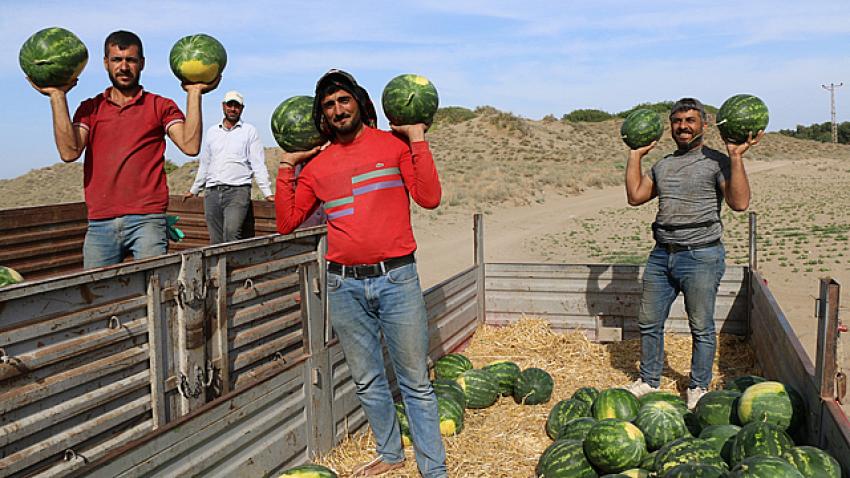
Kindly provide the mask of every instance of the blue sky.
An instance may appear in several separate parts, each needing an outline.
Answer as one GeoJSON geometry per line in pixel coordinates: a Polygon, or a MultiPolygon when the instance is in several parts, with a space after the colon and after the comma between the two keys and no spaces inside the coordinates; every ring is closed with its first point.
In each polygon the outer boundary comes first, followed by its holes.
{"type": "MultiPolygon", "coordinates": [[[[599,108],[615,113],[638,103],[694,96],[718,107],[727,97],[740,93],[757,94],[768,104],[771,115],[770,130],[829,120],[829,95],[820,84],[845,81],[848,87],[837,90],[838,121],[850,119],[850,1],[751,1],[679,2],[444,0],[336,2],[293,1],[193,2],[164,1],[126,2],[121,8],[102,1],[0,0],[0,89],[5,95],[0,126],[4,147],[0,157],[0,178],[9,178],[59,161],[53,142],[48,100],[29,87],[18,65],[19,46],[36,30],[59,25],[76,33],[88,46],[90,59],[77,87],[68,94],[72,112],[81,101],[104,90],[109,83],[102,65],[102,41],[109,32],[122,28],[138,33],[144,42],[147,64],[141,79],[146,89],[173,98],[183,109],[186,97],[168,67],[167,54],[172,44],[182,36],[203,32],[217,37],[228,50],[228,64],[219,89],[203,97],[205,125],[219,120],[221,95],[236,88],[246,96],[244,119],[258,126],[267,147],[275,144],[268,125],[272,110],[290,95],[311,94],[316,79],[332,66],[352,72],[377,101],[386,82],[399,73],[417,73],[429,77],[439,89],[441,106],[491,106],[537,120],[549,113],[559,116],[577,108],[599,108]]],[[[169,143],[166,156],[182,164],[186,159],[169,143]]]]}

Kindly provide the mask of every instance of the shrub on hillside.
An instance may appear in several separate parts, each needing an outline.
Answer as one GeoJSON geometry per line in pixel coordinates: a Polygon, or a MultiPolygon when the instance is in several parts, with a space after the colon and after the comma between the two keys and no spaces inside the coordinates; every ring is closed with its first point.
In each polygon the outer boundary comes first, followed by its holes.
{"type": "MultiPolygon", "coordinates": [[[[800,139],[808,139],[827,143],[832,141],[832,135],[831,131],[832,125],[832,122],[817,123],[807,126],[797,124],[796,129],[783,129],[778,132],[784,135],[800,139]]],[[[844,144],[850,144],[850,122],[843,122],[838,124],[837,130],[838,142],[844,144]]]]}
{"type": "Polygon", "coordinates": [[[167,175],[179,168],[177,164],[170,160],[167,159],[165,160],[164,171],[167,175]]]}
{"type": "Polygon", "coordinates": [[[434,123],[455,124],[463,122],[474,118],[477,116],[475,112],[467,108],[456,106],[439,108],[435,114],[433,121],[434,123]]]}
{"type": "Polygon", "coordinates": [[[569,113],[562,116],[562,121],[577,122],[599,122],[608,120],[614,117],[610,113],[596,109],[578,109],[572,111],[569,113]]]}

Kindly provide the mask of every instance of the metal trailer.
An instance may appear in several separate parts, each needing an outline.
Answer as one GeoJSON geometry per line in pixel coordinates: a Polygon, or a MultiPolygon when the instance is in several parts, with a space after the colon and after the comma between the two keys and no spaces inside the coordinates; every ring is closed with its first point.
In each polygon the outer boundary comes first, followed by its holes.
{"type": "MultiPolygon", "coordinates": [[[[330,450],[347,435],[366,426],[340,347],[329,326],[324,285],[325,228],[317,227],[285,236],[272,235],[221,245],[183,250],[161,257],[40,279],[0,289],[0,477],[270,476],[330,450]]],[[[429,320],[431,360],[463,347],[481,324],[508,324],[527,314],[545,317],[555,330],[580,329],[593,340],[610,341],[636,336],[635,321],[639,302],[641,266],[600,264],[526,264],[484,263],[483,219],[475,215],[474,265],[425,291],[429,320]]],[[[747,336],[767,377],[789,383],[801,392],[807,406],[806,442],[826,449],[841,462],[846,477],[850,477],[850,424],[837,402],[835,352],[838,329],[838,285],[825,278],[819,305],[820,331],[816,367],[808,358],[756,267],[754,220],[752,215],[750,267],[729,266],[721,285],[715,314],[719,331],[747,336]]],[[[688,331],[681,297],[672,310],[667,331],[688,331]]]]}

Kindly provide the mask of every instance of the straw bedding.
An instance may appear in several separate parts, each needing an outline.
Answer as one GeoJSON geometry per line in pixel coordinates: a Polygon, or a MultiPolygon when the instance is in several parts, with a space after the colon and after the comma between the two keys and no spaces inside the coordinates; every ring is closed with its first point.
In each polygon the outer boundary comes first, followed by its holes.
{"type": "MultiPolygon", "coordinates": [[[[593,386],[600,389],[626,385],[636,379],[639,364],[640,342],[636,339],[616,343],[602,344],[590,342],[582,332],[553,333],[545,320],[525,317],[513,325],[502,327],[480,326],[469,345],[462,353],[470,358],[476,368],[498,359],[514,360],[521,368],[538,367],[550,372],[555,382],[552,398],[548,403],[532,406],[516,404],[510,397],[503,397],[492,407],[481,410],[466,410],[464,429],[459,435],[444,438],[450,477],[533,477],[535,466],[540,455],[551,442],[545,431],[545,424],[549,411],[557,401],[570,397],[575,390],[583,386],[593,386]]],[[[711,389],[722,388],[726,380],[745,374],[760,374],[753,352],[745,341],[735,336],[720,335],[711,389]]],[[[687,386],[691,352],[690,335],[666,335],[665,340],[665,364],[661,388],[683,394],[687,386]]],[[[317,458],[316,462],[334,469],[342,476],[347,476],[356,465],[375,458],[375,446],[368,429],[345,440],[326,456],[317,458]]],[[[418,477],[412,446],[406,447],[406,467],[383,476],[394,477],[418,477]]]]}

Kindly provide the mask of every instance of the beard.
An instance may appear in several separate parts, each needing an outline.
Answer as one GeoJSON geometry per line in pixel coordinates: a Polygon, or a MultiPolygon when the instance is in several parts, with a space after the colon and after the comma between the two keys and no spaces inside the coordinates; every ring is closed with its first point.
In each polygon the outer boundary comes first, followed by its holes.
{"type": "Polygon", "coordinates": [[[109,71],[108,74],[110,80],[112,84],[113,88],[122,92],[127,92],[131,91],[135,89],[139,86],[139,76],[134,76],[130,84],[123,84],[119,82],[112,71],[109,71]]]}
{"type": "MultiPolygon", "coordinates": [[[[362,121],[360,115],[356,113],[352,118],[347,125],[340,127],[331,122],[327,122],[330,129],[335,135],[345,135],[356,131],[362,126],[362,121]]],[[[341,118],[337,119],[343,119],[346,117],[350,117],[350,115],[346,115],[341,118]]]]}

